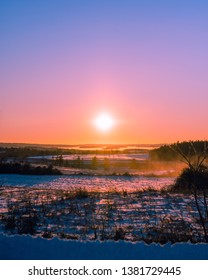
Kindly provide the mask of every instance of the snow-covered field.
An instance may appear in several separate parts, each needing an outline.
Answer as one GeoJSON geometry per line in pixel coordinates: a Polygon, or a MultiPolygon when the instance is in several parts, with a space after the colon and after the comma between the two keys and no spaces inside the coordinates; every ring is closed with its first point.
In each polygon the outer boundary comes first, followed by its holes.
{"type": "Polygon", "coordinates": [[[139,189],[148,188],[160,189],[165,186],[171,185],[175,179],[171,178],[162,178],[150,177],[134,176],[130,177],[122,176],[81,176],[77,175],[63,176],[40,176],[28,175],[6,174],[0,174],[0,186],[6,186],[35,187],[49,189],[56,189],[75,188],[84,187],[92,191],[105,191],[109,189],[118,189],[116,190],[128,189],[128,192],[139,189]]]}
{"type": "Polygon", "coordinates": [[[203,236],[192,197],[188,195],[174,195],[159,190],[173,183],[173,178],[136,177],[112,176],[39,176],[11,175],[0,175],[0,232],[0,259],[7,259],[208,259],[208,245],[201,243],[196,245],[189,243],[190,239],[195,242],[203,242],[203,236]],[[152,243],[153,241],[163,243],[163,245],[152,243]],[[143,240],[152,244],[146,245],[143,240]],[[177,242],[171,246],[170,242],[177,242]]]}
{"type": "Polygon", "coordinates": [[[1,232],[13,234],[30,234],[47,238],[58,237],[63,239],[84,240],[126,240],[132,242],[144,240],[147,242],[161,242],[161,243],[182,241],[203,242],[203,237],[202,229],[198,221],[197,211],[191,196],[187,195],[182,195],[170,194],[164,191],[160,191],[162,187],[170,185],[173,179],[169,178],[138,177],[138,176],[128,178],[121,176],[47,176],[1,175],[0,179],[2,183],[0,199],[0,210],[1,214],[0,227],[1,232]]]}

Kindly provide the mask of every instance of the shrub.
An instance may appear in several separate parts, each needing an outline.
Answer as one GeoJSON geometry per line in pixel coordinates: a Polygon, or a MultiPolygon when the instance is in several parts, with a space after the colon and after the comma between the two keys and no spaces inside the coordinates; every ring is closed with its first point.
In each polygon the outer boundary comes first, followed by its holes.
{"type": "Polygon", "coordinates": [[[172,187],[171,190],[175,192],[188,192],[192,193],[196,190],[201,191],[207,191],[208,189],[208,167],[202,166],[197,170],[194,170],[190,168],[186,168],[182,171],[181,175],[177,178],[175,183],[172,187]]]}
{"type": "Polygon", "coordinates": [[[87,188],[83,188],[79,187],[81,188],[76,189],[74,193],[74,197],[77,198],[81,199],[79,198],[85,198],[89,197],[89,192],[85,189],[87,188]]]}

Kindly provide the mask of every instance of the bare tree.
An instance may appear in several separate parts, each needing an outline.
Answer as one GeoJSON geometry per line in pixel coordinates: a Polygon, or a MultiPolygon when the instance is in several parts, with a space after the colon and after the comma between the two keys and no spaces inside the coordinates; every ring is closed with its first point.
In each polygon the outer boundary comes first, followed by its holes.
{"type": "Polygon", "coordinates": [[[208,157],[208,150],[207,141],[204,142],[204,146],[202,151],[197,151],[197,148],[195,146],[195,142],[190,141],[188,147],[188,151],[184,151],[182,147],[179,142],[175,145],[171,145],[171,149],[179,155],[181,159],[188,167],[186,170],[191,174],[191,181],[189,186],[190,190],[194,197],[195,204],[199,215],[201,225],[203,229],[204,235],[206,242],[208,242],[208,231],[207,227],[208,217],[208,210],[207,195],[208,185],[208,181],[200,179],[206,174],[208,179],[208,168],[205,164],[206,160],[208,157]]]}

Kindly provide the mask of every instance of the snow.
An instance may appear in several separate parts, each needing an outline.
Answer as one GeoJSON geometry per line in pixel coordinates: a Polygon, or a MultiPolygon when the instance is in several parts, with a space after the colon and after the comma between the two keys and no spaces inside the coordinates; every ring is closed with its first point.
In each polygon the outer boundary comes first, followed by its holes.
{"type": "Polygon", "coordinates": [[[2,216],[0,223],[0,233],[11,234],[36,234],[36,236],[51,237],[57,237],[82,241],[99,240],[124,240],[132,242],[147,241],[164,242],[173,240],[185,242],[189,240],[200,242],[204,242],[202,228],[197,222],[197,211],[193,199],[187,195],[179,195],[169,194],[165,192],[147,191],[139,192],[129,186],[133,181],[124,179],[127,185],[126,189],[120,188],[121,178],[116,181],[116,189],[112,189],[111,185],[102,186],[99,178],[95,178],[94,184],[89,185],[86,190],[82,188],[79,194],[79,188],[62,184],[58,187],[52,183],[51,189],[47,189],[47,185],[43,186],[36,185],[29,187],[1,187],[0,208],[0,212],[2,216]],[[95,187],[100,184],[97,193],[95,187]]]}
{"type": "Polygon", "coordinates": [[[117,190],[128,189],[128,192],[133,191],[140,189],[149,188],[160,189],[166,186],[173,184],[174,178],[167,177],[165,178],[145,177],[141,176],[134,176],[130,177],[120,176],[87,176],[81,175],[61,176],[51,175],[47,176],[29,175],[7,174],[0,174],[0,186],[26,187],[30,187],[50,189],[56,189],[75,188],[84,187],[90,190],[101,191],[105,191],[109,189],[116,188],[117,190]]]}
{"type": "Polygon", "coordinates": [[[180,243],[172,245],[169,243],[163,246],[156,244],[147,245],[142,242],[134,243],[123,241],[116,242],[112,241],[99,242],[99,241],[84,242],[76,241],[66,241],[55,238],[48,240],[40,237],[24,236],[23,235],[9,236],[1,234],[0,237],[0,259],[9,260],[204,260],[208,259],[208,244],[200,244],[180,243]]]}

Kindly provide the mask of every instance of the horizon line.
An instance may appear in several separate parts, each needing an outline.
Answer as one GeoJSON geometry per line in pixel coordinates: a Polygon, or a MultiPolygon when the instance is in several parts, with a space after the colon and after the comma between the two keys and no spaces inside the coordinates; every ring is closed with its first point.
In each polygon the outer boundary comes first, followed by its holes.
{"type": "Polygon", "coordinates": [[[95,145],[103,146],[107,146],[112,145],[119,146],[123,145],[124,146],[135,146],[144,145],[149,146],[154,145],[158,145],[171,144],[169,143],[104,143],[81,143],[64,144],[59,143],[55,144],[49,143],[39,143],[21,142],[0,142],[0,145],[4,145],[6,144],[13,145],[11,144],[20,145],[27,145],[48,146],[88,146],[97,146],[95,145]]]}

